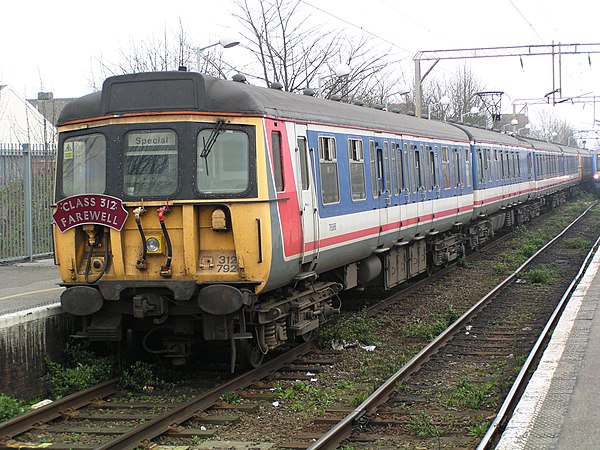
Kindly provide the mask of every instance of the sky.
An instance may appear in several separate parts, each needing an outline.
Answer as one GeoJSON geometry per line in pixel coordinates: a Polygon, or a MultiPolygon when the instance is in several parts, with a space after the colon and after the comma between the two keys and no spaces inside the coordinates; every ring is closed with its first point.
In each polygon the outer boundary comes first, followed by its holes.
{"type": "MultiPolygon", "coordinates": [[[[52,92],[56,98],[82,96],[92,91],[90,80],[98,61],[116,62],[132,40],[142,41],[153,35],[177,31],[180,22],[190,33],[190,40],[202,46],[218,41],[220,37],[239,28],[233,14],[236,8],[233,0],[160,0],[104,0],[95,4],[68,0],[17,0],[3,6],[0,30],[0,85],[8,84],[27,98],[36,98],[39,91],[52,92]]],[[[414,68],[413,58],[417,51],[536,45],[600,43],[600,3],[589,0],[497,0],[493,2],[482,0],[424,0],[419,2],[403,0],[369,0],[367,8],[362,0],[301,0],[299,8],[315,25],[368,36],[374,44],[391,53],[408,79],[412,79],[414,68]]],[[[552,59],[548,55],[521,58],[490,58],[467,61],[473,73],[488,90],[503,91],[502,103],[504,113],[512,112],[512,104],[520,99],[539,98],[552,91],[552,59]]],[[[600,94],[600,54],[562,56],[562,90],[565,97],[600,94]]],[[[558,117],[571,122],[576,129],[591,128],[600,117],[600,105],[566,103],[554,108],[558,117]]],[[[451,76],[462,61],[442,61],[431,71],[438,76],[451,76]]],[[[239,57],[239,49],[225,50],[224,59],[239,57]]],[[[429,62],[422,62],[423,73],[429,68],[429,62]]],[[[530,108],[530,116],[536,113],[530,108]]]]}

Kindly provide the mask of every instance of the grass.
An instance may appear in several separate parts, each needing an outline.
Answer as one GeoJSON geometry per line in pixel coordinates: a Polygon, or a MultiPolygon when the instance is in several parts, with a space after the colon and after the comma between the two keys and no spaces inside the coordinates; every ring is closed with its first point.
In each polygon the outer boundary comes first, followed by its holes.
{"type": "Polygon", "coordinates": [[[467,432],[469,436],[482,438],[486,433],[490,425],[486,422],[482,422],[469,426],[467,426],[467,432]]]}
{"type": "Polygon", "coordinates": [[[381,324],[381,319],[367,317],[365,313],[357,314],[342,315],[336,321],[321,329],[319,332],[317,343],[322,347],[329,347],[332,343],[336,342],[345,344],[358,343],[365,345],[378,345],[380,342],[377,331],[381,324]]]}
{"type": "Polygon", "coordinates": [[[45,361],[48,371],[46,376],[50,383],[55,396],[59,398],[77,391],[88,388],[103,381],[107,380],[114,374],[114,362],[111,358],[99,357],[86,346],[78,343],[79,344],[66,344],[65,353],[68,363],[62,364],[54,361],[46,356],[45,361]]]}
{"type": "Polygon", "coordinates": [[[527,241],[520,246],[519,252],[523,257],[528,258],[534,254],[542,247],[546,244],[547,240],[545,236],[543,231],[537,231],[525,230],[523,234],[523,238],[527,241]]]}
{"type": "Polygon", "coordinates": [[[464,256],[460,258],[457,263],[458,266],[468,270],[475,269],[476,267],[476,265],[472,263],[464,256]]]}
{"type": "Polygon", "coordinates": [[[231,391],[229,391],[220,396],[220,400],[228,404],[234,405],[241,404],[243,400],[243,399],[237,392],[231,391]]]}
{"type": "Polygon", "coordinates": [[[555,263],[550,264],[531,269],[523,274],[523,279],[532,284],[540,286],[543,285],[550,285],[556,283],[561,271],[555,263]]]}
{"type": "Polygon", "coordinates": [[[477,385],[466,380],[461,380],[458,383],[454,391],[449,394],[445,401],[446,406],[451,407],[463,407],[476,410],[479,410],[486,406],[486,401],[492,397],[495,394],[496,382],[492,381],[477,385]]]}
{"type": "Polygon", "coordinates": [[[492,266],[492,272],[496,275],[506,275],[510,273],[511,272],[511,268],[505,263],[501,262],[502,263],[497,263],[493,265],[492,266]]]}
{"type": "Polygon", "coordinates": [[[9,396],[4,394],[0,394],[0,422],[4,422],[25,412],[26,408],[20,401],[13,398],[9,396]]]}
{"type": "Polygon", "coordinates": [[[332,404],[340,396],[341,392],[337,387],[329,388],[322,388],[305,381],[295,381],[289,386],[284,386],[278,383],[274,387],[274,392],[278,395],[278,399],[283,403],[287,403],[296,412],[304,411],[308,413],[313,412],[324,411],[326,407],[332,404]]]}
{"type": "Polygon", "coordinates": [[[584,238],[578,237],[577,237],[565,240],[565,246],[572,249],[581,250],[586,250],[591,248],[592,247],[592,243],[588,240],[584,238]]]}
{"type": "Polygon", "coordinates": [[[518,355],[520,356],[515,356],[514,360],[515,364],[514,370],[518,373],[521,369],[524,363],[526,362],[528,355],[518,355]]]}
{"type": "Polygon", "coordinates": [[[409,420],[408,427],[412,432],[418,436],[423,437],[437,437],[442,435],[442,430],[434,424],[432,418],[422,411],[418,416],[410,416],[409,420]]]}
{"type": "Polygon", "coordinates": [[[390,349],[385,352],[371,352],[365,355],[358,373],[358,379],[359,383],[370,384],[376,386],[380,384],[392,375],[409,359],[409,355],[400,353],[395,349],[390,349]]]}
{"type": "Polygon", "coordinates": [[[450,325],[458,319],[459,315],[453,305],[449,305],[444,313],[440,315],[432,315],[427,322],[421,322],[409,325],[402,331],[404,337],[412,339],[420,339],[433,340],[450,325]]]}
{"type": "Polygon", "coordinates": [[[141,361],[137,361],[133,364],[124,370],[121,376],[119,383],[120,387],[131,390],[142,391],[152,389],[160,385],[160,381],[155,373],[153,367],[149,364],[141,361]]]}

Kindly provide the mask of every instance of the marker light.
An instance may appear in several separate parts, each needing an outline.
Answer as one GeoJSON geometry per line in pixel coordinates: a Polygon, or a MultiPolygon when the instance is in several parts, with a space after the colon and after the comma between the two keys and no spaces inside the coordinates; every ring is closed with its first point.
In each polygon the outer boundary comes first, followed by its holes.
{"type": "Polygon", "coordinates": [[[149,236],[146,240],[146,248],[148,253],[154,254],[158,254],[163,253],[163,249],[162,236],[149,236]]]}

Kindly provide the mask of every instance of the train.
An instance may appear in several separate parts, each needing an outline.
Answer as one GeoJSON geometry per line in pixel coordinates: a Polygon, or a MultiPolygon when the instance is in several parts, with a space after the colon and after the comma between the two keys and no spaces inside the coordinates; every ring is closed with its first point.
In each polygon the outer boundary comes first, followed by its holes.
{"type": "Polygon", "coordinates": [[[61,295],[62,310],[81,319],[77,335],[93,342],[120,343],[169,359],[175,365],[184,364],[196,350],[211,342],[230,354],[231,365],[259,366],[267,353],[297,341],[306,340],[341,309],[341,291],[377,288],[392,289],[412,278],[450,264],[491,239],[500,229],[517,226],[568,200],[582,181],[592,179],[592,157],[588,151],[510,134],[295,93],[185,71],[128,74],[106,78],[101,90],[69,102],[60,113],[53,221],[55,260],[65,289],[61,295]]]}
{"type": "Polygon", "coordinates": [[[591,149],[590,152],[592,159],[592,177],[589,183],[591,187],[589,190],[593,192],[596,196],[600,196],[600,149],[591,149]]]}

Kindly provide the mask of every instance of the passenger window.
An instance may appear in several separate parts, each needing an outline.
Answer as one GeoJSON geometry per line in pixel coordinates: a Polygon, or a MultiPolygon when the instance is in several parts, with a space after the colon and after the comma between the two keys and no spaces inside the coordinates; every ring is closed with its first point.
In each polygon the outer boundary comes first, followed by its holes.
{"type": "Polygon", "coordinates": [[[392,173],[392,177],[394,181],[394,192],[397,196],[399,192],[400,181],[399,183],[398,160],[398,152],[396,143],[391,143],[391,155],[392,173]]]}
{"type": "Polygon", "coordinates": [[[336,146],[334,137],[326,137],[320,136],[318,140],[319,161],[321,188],[321,196],[323,204],[330,204],[339,202],[339,189],[336,146]]]}
{"type": "Polygon", "coordinates": [[[362,200],[366,199],[366,194],[364,164],[363,143],[361,139],[350,138],[348,141],[348,154],[350,170],[350,179],[352,200],[362,200]]]}
{"type": "Polygon", "coordinates": [[[421,174],[420,165],[420,151],[416,150],[416,146],[414,146],[413,157],[413,192],[416,193],[419,189],[423,187],[423,183],[421,174]]]}
{"type": "Polygon", "coordinates": [[[444,189],[451,189],[451,185],[450,164],[449,151],[448,147],[443,146],[441,147],[442,161],[442,169],[443,185],[444,189]]]}
{"type": "Polygon", "coordinates": [[[370,167],[372,194],[374,198],[378,198],[379,194],[378,184],[377,167],[376,168],[377,162],[377,154],[375,141],[371,140],[369,142],[369,147],[370,167]]]}
{"type": "Polygon", "coordinates": [[[479,148],[477,153],[478,159],[478,164],[479,178],[479,182],[482,183],[485,181],[484,164],[484,157],[483,150],[479,148]]]}
{"type": "Polygon", "coordinates": [[[400,153],[401,158],[400,161],[400,169],[402,178],[402,182],[401,187],[402,191],[405,191],[409,189],[409,162],[408,164],[409,157],[408,148],[408,144],[404,144],[404,149],[400,153]]]}
{"type": "Polygon", "coordinates": [[[465,162],[465,177],[464,177],[466,184],[467,188],[472,186],[472,181],[471,160],[471,153],[469,148],[465,148],[464,150],[465,162]]]}
{"type": "Polygon", "coordinates": [[[387,141],[384,142],[383,159],[383,165],[382,169],[380,173],[381,177],[385,179],[385,188],[387,193],[391,194],[391,178],[389,172],[389,145],[387,141]]]}
{"type": "Polygon", "coordinates": [[[284,189],[283,160],[282,159],[281,134],[275,130],[271,134],[271,138],[273,158],[273,166],[274,176],[276,191],[280,192],[285,190],[284,189]]]}
{"type": "Polygon", "coordinates": [[[304,192],[310,188],[310,183],[308,163],[307,152],[307,145],[305,137],[297,137],[297,143],[300,159],[300,163],[301,187],[304,192]]]}
{"type": "Polygon", "coordinates": [[[429,158],[428,164],[429,170],[429,191],[431,191],[438,186],[438,183],[435,162],[435,153],[431,146],[427,146],[429,158]]]}
{"type": "Polygon", "coordinates": [[[460,153],[459,149],[453,148],[454,161],[454,165],[455,187],[459,188],[462,182],[462,176],[461,171],[462,167],[460,159],[460,153]]]}

